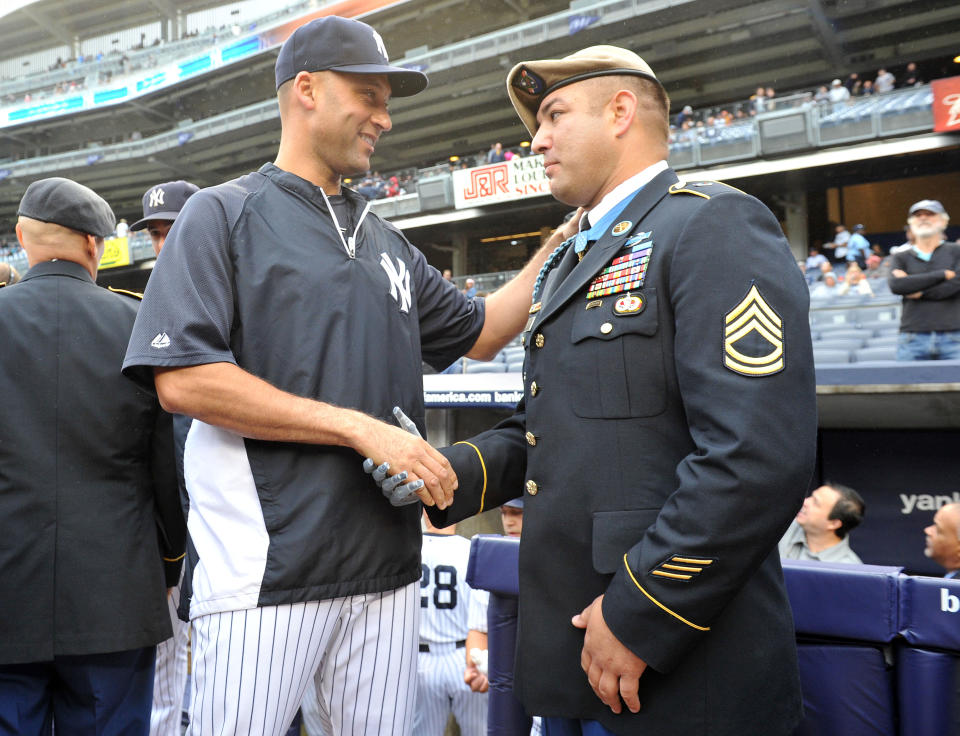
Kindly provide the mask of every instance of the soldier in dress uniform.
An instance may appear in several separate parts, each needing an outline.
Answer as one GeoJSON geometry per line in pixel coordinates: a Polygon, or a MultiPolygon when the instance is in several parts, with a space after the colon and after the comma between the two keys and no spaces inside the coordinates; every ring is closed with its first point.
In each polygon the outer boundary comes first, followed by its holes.
{"type": "Polygon", "coordinates": [[[552,255],[537,282],[525,335],[524,396],[514,415],[494,429],[444,450],[459,478],[453,507],[428,510],[435,526],[444,526],[523,494],[525,515],[520,557],[520,593],[516,692],[529,713],[543,715],[545,734],[727,735],[792,733],[802,710],[793,629],[776,545],[802,502],[814,467],[816,414],[807,289],[776,219],[760,201],[720,182],[685,182],[667,166],[668,97],[651,69],[636,53],[600,45],[561,59],[523,62],[508,74],[508,92],[543,161],[555,198],[584,210],[578,233],[552,255]]]}
{"type": "Polygon", "coordinates": [[[31,183],[20,202],[16,231],[31,267],[17,285],[0,290],[0,387],[5,401],[0,416],[0,595],[0,735],[49,734],[54,721],[57,733],[80,736],[109,733],[148,734],[156,644],[172,635],[165,596],[178,579],[187,530],[179,504],[170,416],[161,410],[157,398],[122,376],[120,369],[139,303],[139,295],[112,293],[94,283],[106,238],[114,231],[115,217],[108,204],[90,188],[56,176],[31,183]]]}

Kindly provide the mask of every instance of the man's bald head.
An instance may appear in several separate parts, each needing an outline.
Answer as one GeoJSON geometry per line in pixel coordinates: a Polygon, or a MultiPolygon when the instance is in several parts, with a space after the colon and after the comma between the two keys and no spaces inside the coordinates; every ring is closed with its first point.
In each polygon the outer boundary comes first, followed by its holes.
{"type": "Polygon", "coordinates": [[[56,259],[74,262],[83,266],[95,276],[98,264],[103,252],[104,238],[80,232],[64,226],[38,220],[21,215],[18,219],[16,230],[19,241],[27,253],[29,263],[31,267],[37,263],[56,259]]]}

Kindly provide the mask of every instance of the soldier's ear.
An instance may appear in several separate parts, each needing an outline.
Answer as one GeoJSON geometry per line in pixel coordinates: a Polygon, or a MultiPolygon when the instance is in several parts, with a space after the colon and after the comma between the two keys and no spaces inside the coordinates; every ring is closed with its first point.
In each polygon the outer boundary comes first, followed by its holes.
{"type": "Polygon", "coordinates": [[[613,96],[608,104],[613,120],[613,131],[618,138],[628,131],[634,120],[637,114],[638,104],[637,96],[632,91],[625,89],[620,89],[613,96]]]}

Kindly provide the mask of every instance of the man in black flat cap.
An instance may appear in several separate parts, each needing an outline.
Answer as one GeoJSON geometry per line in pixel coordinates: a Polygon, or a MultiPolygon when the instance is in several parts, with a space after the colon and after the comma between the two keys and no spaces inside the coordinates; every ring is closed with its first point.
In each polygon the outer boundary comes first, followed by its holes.
{"type": "Polygon", "coordinates": [[[795,730],[801,711],[794,633],[776,545],[803,500],[813,468],[817,430],[807,288],[776,219],[759,200],[718,182],[684,182],[668,167],[668,97],[651,69],[636,53],[599,45],[560,59],[520,63],[508,75],[508,91],[542,161],[555,199],[585,209],[577,235],[551,256],[534,293],[530,324],[525,333],[524,397],[514,415],[490,431],[443,450],[460,481],[452,507],[427,509],[435,526],[447,525],[524,493],[516,691],[527,712],[544,716],[544,734],[618,734],[642,736],[785,736],[795,730]]]}
{"type": "Polygon", "coordinates": [[[5,398],[0,420],[0,597],[0,734],[42,734],[55,722],[57,734],[148,733],[155,645],[171,635],[165,602],[166,590],[176,583],[184,547],[185,528],[174,471],[170,416],[161,410],[155,397],[121,375],[120,366],[139,302],[97,286],[94,280],[106,237],[114,231],[115,218],[108,204],[91,190],[66,178],[37,180],[27,188],[19,208],[16,233],[31,266],[17,287],[0,290],[0,388],[5,398]]]}
{"type": "Polygon", "coordinates": [[[362,457],[409,468],[425,503],[448,504],[456,481],[445,459],[425,441],[395,426],[390,411],[400,404],[423,431],[422,360],[441,370],[463,354],[488,360],[522,328],[537,270],[560,235],[513,281],[485,300],[463,297],[396,228],[370,211],[368,201],[341,185],[341,177],[368,170],[378,138],[391,129],[388,99],[420,92],[428,82],[422,73],[389,65],[381,36],[363,22],[330,16],[311,21],[294,31],[278,53],[276,76],[282,131],[277,161],[231,182],[199,191],[190,198],[172,228],[149,281],[124,364],[124,372],[155,388],[167,410],[194,417],[184,453],[191,544],[185,576],[193,583],[188,613],[194,627],[195,695],[190,727],[197,733],[281,733],[291,721],[306,687],[315,687],[330,732],[405,734],[410,728],[416,668],[421,539],[418,504],[394,507],[359,468],[362,457]]]}

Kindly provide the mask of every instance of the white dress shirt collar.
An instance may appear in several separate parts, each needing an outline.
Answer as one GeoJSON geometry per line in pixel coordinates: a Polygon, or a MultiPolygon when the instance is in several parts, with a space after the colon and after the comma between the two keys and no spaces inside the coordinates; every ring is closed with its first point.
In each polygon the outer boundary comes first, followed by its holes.
{"type": "Polygon", "coordinates": [[[588,212],[586,216],[580,220],[580,230],[587,229],[590,225],[598,222],[615,206],[628,196],[635,192],[654,178],[660,173],[668,168],[667,160],[660,160],[622,182],[604,196],[598,204],[588,212]],[[589,216],[589,224],[586,220],[589,216]]]}

